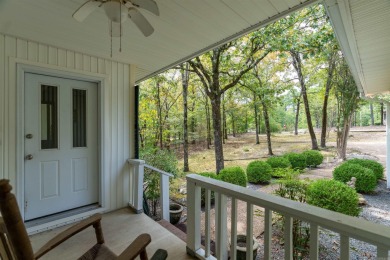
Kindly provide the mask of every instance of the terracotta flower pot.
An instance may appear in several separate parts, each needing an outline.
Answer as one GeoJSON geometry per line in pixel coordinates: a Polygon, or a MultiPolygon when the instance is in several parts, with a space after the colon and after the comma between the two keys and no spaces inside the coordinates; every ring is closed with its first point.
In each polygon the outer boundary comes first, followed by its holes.
{"type": "Polygon", "coordinates": [[[170,223],[174,225],[175,225],[180,221],[183,209],[183,208],[184,207],[179,204],[175,203],[171,203],[170,206],[170,211],[169,209],[170,217],[170,223]]]}

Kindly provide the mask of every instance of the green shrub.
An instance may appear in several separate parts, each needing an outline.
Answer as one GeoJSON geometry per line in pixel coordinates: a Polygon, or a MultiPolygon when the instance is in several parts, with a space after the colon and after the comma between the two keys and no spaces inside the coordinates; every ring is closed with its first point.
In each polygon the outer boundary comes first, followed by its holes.
{"type": "Polygon", "coordinates": [[[357,192],[355,190],[343,183],[335,180],[327,179],[323,179],[312,182],[314,183],[310,184],[307,190],[307,195],[306,199],[308,204],[345,214],[353,216],[358,216],[360,212],[360,208],[358,206],[358,202],[359,200],[357,192]]]}
{"type": "Polygon", "coordinates": [[[346,162],[335,168],[333,172],[333,179],[346,183],[350,181],[352,177],[355,177],[356,179],[355,187],[357,192],[361,192],[366,193],[372,192],[376,187],[377,181],[376,177],[373,171],[367,168],[365,168],[357,164],[350,163],[346,162]]]}
{"type": "Polygon", "coordinates": [[[248,180],[248,182],[255,183],[262,183],[267,182],[271,180],[271,176],[272,168],[269,164],[263,161],[253,161],[248,164],[246,171],[248,180]]]}
{"type": "Polygon", "coordinates": [[[357,164],[366,168],[368,168],[372,170],[376,176],[377,180],[382,179],[384,176],[384,168],[381,163],[378,162],[373,160],[363,159],[359,159],[355,158],[355,159],[348,160],[347,163],[350,163],[357,164]]]}
{"type": "Polygon", "coordinates": [[[304,155],[297,153],[288,153],[283,156],[288,159],[291,164],[293,169],[302,169],[306,168],[306,158],[304,155]]]}
{"type": "MultiPolygon", "coordinates": [[[[203,173],[198,173],[198,175],[202,175],[201,176],[215,179],[219,179],[217,175],[215,173],[211,172],[201,172],[203,173]]],[[[205,206],[205,190],[203,187],[201,190],[201,206],[205,206]]],[[[211,191],[210,202],[211,205],[214,204],[215,200],[214,191],[211,191]]]]}
{"type": "Polygon", "coordinates": [[[302,153],[302,155],[304,155],[306,159],[306,166],[309,167],[316,167],[322,163],[324,158],[322,154],[318,151],[314,150],[307,150],[302,153]]]}
{"type": "Polygon", "coordinates": [[[247,177],[243,169],[239,167],[229,167],[220,171],[218,175],[218,178],[223,181],[241,186],[246,187],[247,183],[247,177]]]}
{"type": "Polygon", "coordinates": [[[279,185],[278,189],[276,189],[274,193],[279,196],[285,198],[290,199],[296,201],[302,202],[302,203],[306,202],[306,191],[308,186],[310,182],[307,180],[303,180],[299,179],[299,173],[296,172],[298,171],[292,171],[288,173],[286,173],[286,176],[282,179],[278,181],[279,185]]]}
{"type": "Polygon", "coordinates": [[[268,158],[266,162],[274,169],[277,168],[287,168],[291,167],[291,164],[289,160],[285,157],[282,157],[274,156],[269,158],[268,158]]]}
{"type": "Polygon", "coordinates": [[[272,174],[271,172],[272,177],[279,178],[284,178],[289,175],[294,174],[298,174],[300,173],[299,170],[295,170],[291,168],[275,168],[274,170],[273,168],[272,174]]]}

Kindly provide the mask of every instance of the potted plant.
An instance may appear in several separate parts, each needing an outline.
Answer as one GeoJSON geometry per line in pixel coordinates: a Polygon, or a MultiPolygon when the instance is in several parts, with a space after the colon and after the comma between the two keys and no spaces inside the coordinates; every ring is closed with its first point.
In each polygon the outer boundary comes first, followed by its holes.
{"type": "MultiPolygon", "coordinates": [[[[245,260],[246,258],[246,235],[237,235],[237,244],[236,248],[237,252],[237,260],[245,260]]],[[[253,260],[255,260],[257,255],[257,251],[259,247],[259,245],[255,238],[253,238],[253,260]]]]}
{"type": "Polygon", "coordinates": [[[170,218],[170,223],[174,225],[175,225],[180,221],[183,209],[183,206],[179,204],[175,203],[171,203],[169,208],[170,218]]]}

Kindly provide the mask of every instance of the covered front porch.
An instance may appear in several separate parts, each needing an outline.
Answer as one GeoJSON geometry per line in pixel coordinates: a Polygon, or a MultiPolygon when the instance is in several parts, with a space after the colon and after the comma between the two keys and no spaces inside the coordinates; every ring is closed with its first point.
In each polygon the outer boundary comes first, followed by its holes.
{"type": "MultiPolygon", "coordinates": [[[[186,244],[180,239],[160,225],[144,214],[136,214],[128,208],[124,208],[103,215],[102,222],[102,227],[106,245],[115,253],[119,254],[139,235],[143,233],[149,233],[152,238],[152,242],[148,245],[147,250],[148,256],[152,256],[156,250],[160,248],[167,250],[169,259],[193,259],[186,254],[186,244]]],[[[76,259],[91,248],[96,242],[94,231],[92,227],[83,231],[59,246],[54,250],[47,254],[41,259],[76,259]]],[[[64,226],[55,229],[30,236],[34,252],[49,240],[60,232],[69,227],[64,226]]]]}

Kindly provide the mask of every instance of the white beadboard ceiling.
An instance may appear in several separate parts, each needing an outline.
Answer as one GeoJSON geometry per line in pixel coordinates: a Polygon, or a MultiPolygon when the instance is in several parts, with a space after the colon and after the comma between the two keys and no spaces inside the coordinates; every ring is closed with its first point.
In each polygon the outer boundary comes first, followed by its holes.
{"type": "MultiPolygon", "coordinates": [[[[119,39],[113,38],[113,60],[136,65],[136,80],[139,81],[202,53],[220,44],[235,38],[303,7],[319,1],[312,0],[165,0],[156,0],[160,10],[159,18],[141,9],[141,11],[155,28],[155,32],[149,37],[145,38],[130,20],[124,23],[124,35],[122,39],[122,52],[119,54],[119,39]]],[[[110,58],[110,38],[108,34],[108,21],[102,9],[93,13],[82,23],[75,21],[70,15],[86,0],[0,0],[0,33],[14,36],[104,58],[110,58]]],[[[350,65],[360,90],[368,95],[390,91],[390,0],[325,0],[327,8],[340,43],[350,65]]]]}
{"type": "Polygon", "coordinates": [[[332,21],[336,34],[341,46],[354,75],[355,80],[362,91],[367,96],[383,93],[390,93],[390,0],[326,0],[327,9],[332,21]]]}

